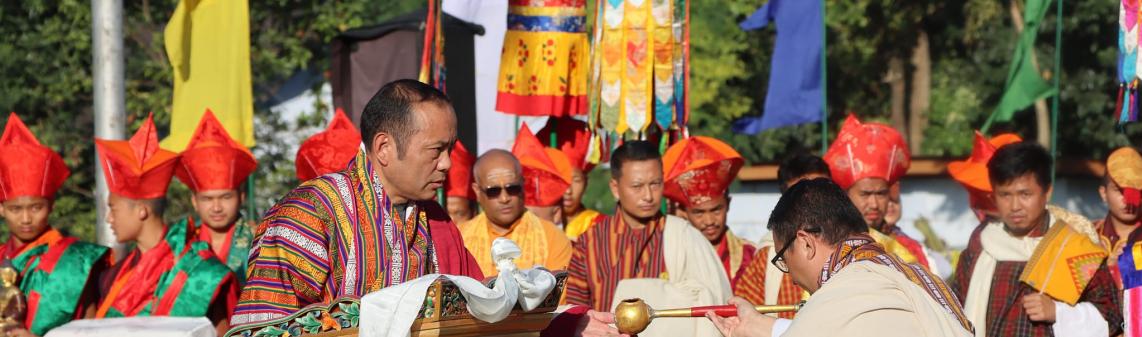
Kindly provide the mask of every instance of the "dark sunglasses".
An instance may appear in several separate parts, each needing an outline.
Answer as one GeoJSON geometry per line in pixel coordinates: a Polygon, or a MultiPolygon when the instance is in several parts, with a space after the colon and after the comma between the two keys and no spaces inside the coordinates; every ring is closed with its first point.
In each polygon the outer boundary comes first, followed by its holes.
{"type": "Polygon", "coordinates": [[[506,192],[509,196],[518,196],[522,195],[523,189],[522,184],[510,184],[503,186],[485,187],[483,190],[484,194],[489,198],[498,198],[502,192],[506,192]]]}
{"type": "MultiPolygon", "coordinates": [[[[782,273],[789,273],[788,267],[783,257],[784,253],[788,250],[796,239],[796,235],[787,240],[786,241],[782,248],[778,250],[770,262],[779,269],[782,273]]],[[[808,233],[820,233],[822,230],[818,226],[813,228],[805,228],[799,229],[808,233]]]]}

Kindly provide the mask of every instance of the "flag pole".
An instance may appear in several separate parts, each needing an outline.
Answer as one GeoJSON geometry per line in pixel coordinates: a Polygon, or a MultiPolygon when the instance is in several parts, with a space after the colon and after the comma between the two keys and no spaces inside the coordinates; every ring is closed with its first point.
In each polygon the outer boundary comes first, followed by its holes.
{"type": "Polygon", "coordinates": [[[260,216],[257,212],[256,202],[255,185],[255,179],[257,174],[255,170],[247,179],[247,197],[246,199],[248,215],[248,219],[256,222],[260,220],[260,216]]]}
{"type": "MultiPolygon", "coordinates": [[[[1054,73],[1052,77],[1055,94],[1052,99],[1051,124],[1051,136],[1050,140],[1051,144],[1051,155],[1054,160],[1058,160],[1058,122],[1059,118],[1058,114],[1061,92],[1060,88],[1061,66],[1062,28],[1063,24],[1062,17],[1063,13],[1062,4],[1062,0],[1056,0],[1056,20],[1055,39],[1054,62],[1054,73]]],[[[1056,171],[1056,165],[1052,165],[1051,177],[1053,182],[1055,181],[1056,171]]]]}
{"type": "MultiPolygon", "coordinates": [[[[94,137],[108,139],[124,139],[126,117],[124,79],[125,75],[123,37],[123,0],[96,0],[91,2],[92,10],[92,78],[94,121],[94,137]]],[[[124,256],[124,246],[118,243],[110,226],[106,221],[108,189],[100,160],[96,155],[94,167],[96,184],[95,191],[96,226],[95,231],[97,243],[112,248],[116,257],[124,256]]]]}
{"type": "Polygon", "coordinates": [[[829,143],[828,140],[828,131],[827,84],[827,39],[826,0],[820,0],[820,8],[822,23],[822,34],[821,38],[822,44],[820,53],[821,73],[822,102],[821,113],[821,156],[827,151],[829,143]]]}

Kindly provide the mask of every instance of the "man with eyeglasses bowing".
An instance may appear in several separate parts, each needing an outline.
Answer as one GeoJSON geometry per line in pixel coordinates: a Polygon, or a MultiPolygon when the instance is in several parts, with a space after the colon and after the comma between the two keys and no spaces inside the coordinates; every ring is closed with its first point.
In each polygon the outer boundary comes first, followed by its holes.
{"type": "Polygon", "coordinates": [[[771,215],[768,226],[772,232],[777,250],[770,262],[783,272],[790,274],[796,284],[812,294],[793,320],[779,319],[757,313],[750,303],[739,297],[729,301],[738,307],[738,317],[720,317],[713,314],[707,314],[724,336],[948,336],[971,337],[973,329],[953,291],[941,280],[922,266],[906,263],[872,238],[860,213],[840,187],[827,179],[818,178],[797,183],[782,196],[771,215]]]}
{"type": "MultiPolygon", "coordinates": [[[[550,270],[563,270],[569,262],[572,251],[570,240],[552,223],[542,219],[525,208],[524,198],[536,198],[527,194],[533,190],[525,191],[523,169],[518,159],[506,150],[493,149],[480,156],[477,160],[473,170],[475,181],[473,185],[482,212],[467,222],[459,226],[465,245],[473,255],[485,275],[497,275],[496,265],[492,258],[491,248],[494,239],[501,237],[509,238],[520,247],[521,256],[515,259],[516,265],[522,269],[541,266],[550,270]]],[[[563,193],[559,192],[548,194],[558,201],[563,193]]]]}

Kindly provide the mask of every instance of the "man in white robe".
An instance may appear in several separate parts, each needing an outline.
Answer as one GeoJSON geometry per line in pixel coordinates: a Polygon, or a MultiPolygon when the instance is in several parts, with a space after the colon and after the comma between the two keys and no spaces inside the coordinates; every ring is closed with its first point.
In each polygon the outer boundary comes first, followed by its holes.
{"type": "Polygon", "coordinates": [[[725,336],[972,336],[973,329],[953,292],[937,277],[918,265],[906,264],[899,258],[887,252],[867,234],[867,227],[860,213],[839,186],[825,178],[798,182],[781,198],[771,216],[768,228],[774,233],[776,247],[781,247],[775,254],[773,264],[784,272],[790,273],[794,282],[812,294],[794,320],[778,319],[757,313],[751,304],[739,297],[729,302],[738,307],[738,317],[708,316],[725,336]]]}

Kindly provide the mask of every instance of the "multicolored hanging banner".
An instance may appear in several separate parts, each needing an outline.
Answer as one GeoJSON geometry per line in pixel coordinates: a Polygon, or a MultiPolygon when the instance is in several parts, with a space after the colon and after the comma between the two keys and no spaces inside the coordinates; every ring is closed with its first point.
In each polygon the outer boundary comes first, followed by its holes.
{"type": "Polygon", "coordinates": [[[1118,79],[1120,86],[1114,112],[1119,125],[1138,121],[1138,106],[1137,93],[1139,81],[1137,72],[1138,64],[1142,59],[1138,59],[1139,33],[1139,0],[1121,0],[1120,5],[1118,40],[1119,52],[1118,79]]]}
{"type": "Polygon", "coordinates": [[[591,58],[591,115],[589,121],[607,131],[623,134],[642,135],[652,123],[662,130],[685,128],[688,108],[685,99],[688,88],[688,0],[608,0],[599,2],[597,17],[601,18],[595,26],[591,58]]]}
{"type": "Polygon", "coordinates": [[[507,114],[530,116],[568,116],[585,114],[588,108],[587,87],[588,38],[585,30],[586,20],[586,0],[510,0],[509,4],[507,30],[504,40],[499,73],[496,110],[507,114]]]}
{"type": "Polygon", "coordinates": [[[441,0],[428,0],[428,8],[424,28],[424,42],[422,52],[422,56],[418,80],[423,83],[429,84],[446,93],[445,76],[444,43],[442,19],[443,14],[442,9],[441,0]]]}

